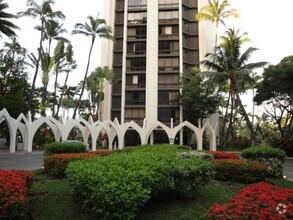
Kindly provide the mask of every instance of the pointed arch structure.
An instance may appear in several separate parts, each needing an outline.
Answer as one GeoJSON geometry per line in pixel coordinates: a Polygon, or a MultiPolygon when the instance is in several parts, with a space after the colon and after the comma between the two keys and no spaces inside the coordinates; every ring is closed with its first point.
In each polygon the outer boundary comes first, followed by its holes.
{"type": "Polygon", "coordinates": [[[143,126],[138,125],[136,122],[132,121],[120,124],[116,117],[114,120],[98,121],[94,122],[91,116],[88,121],[87,121],[82,118],[65,120],[67,119],[62,117],[58,120],[51,116],[42,117],[33,121],[29,112],[27,117],[21,113],[17,119],[12,118],[5,108],[0,111],[0,124],[5,120],[8,126],[10,135],[10,140],[9,153],[15,153],[16,149],[16,138],[17,130],[20,131],[24,141],[24,145],[23,150],[28,153],[32,152],[33,139],[37,130],[44,124],[48,125],[52,130],[54,135],[55,141],[66,141],[71,130],[75,127],[79,128],[83,137],[84,143],[88,143],[88,140],[91,139],[92,145],[91,149],[95,151],[97,147],[96,145],[96,141],[101,131],[106,132],[109,140],[109,149],[113,149],[113,143],[115,139],[118,140],[118,149],[124,148],[124,139],[126,132],[130,129],[135,130],[139,135],[142,145],[148,144],[149,139],[152,145],[152,133],[158,128],[162,129],[168,137],[170,144],[173,144],[177,134],[185,127],[193,131],[196,136],[197,144],[197,148],[202,151],[203,147],[203,135],[206,130],[210,136],[210,150],[216,150],[216,131],[218,124],[212,126],[209,120],[206,120],[205,125],[197,127],[189,122],[185,121],[174,128],[172,122],[170,127],[158,121],[149,124],[145,118],[143,126]]]}

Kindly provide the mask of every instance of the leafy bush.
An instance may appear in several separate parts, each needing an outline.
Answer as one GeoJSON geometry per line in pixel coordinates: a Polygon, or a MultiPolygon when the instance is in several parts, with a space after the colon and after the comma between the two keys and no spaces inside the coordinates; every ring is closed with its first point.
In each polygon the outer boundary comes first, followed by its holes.
{"type": "Polygon", "coordinates": [[[285,161],[286,155],[284,151],[276,148],[268,147],[249,147],[251,148],[247,148],[241,151],[241,157],[251,160],[256,160],[259,158],[275,158],[283,162],[285,161]]]}
{"type": "Polygon", "coordinates": [[[93,152],[87,153],[80,153],[60,154],[56,154],[44,157],[44,171],[50,176],[56,178],[62,178],[66,176],[65,171],[69,163],[70,162],[76,160],[81,160],[88,159],[100,156],[104,156],[109,155],[111,151],[109,150],[98,150],[93,152]]]}
{"type": "Polygon", "coordinates": [[[292,200],[293,196],[293,190],[291,189],[282,188],[263,182],[259,182],[261,183],[253,184],[241,190],[237,196],[233,198],[231,202],[223,205],[215,204],[211,207],[209,209],[205,216],[204,220],[227,219],[273,219],[278,220],[285,219],[293,219],[293,204],[292,200]]]}
{"type": "Polygon", "coordinates": [[[286,155],[284,151],[276,148],[268,147],[251,147],[241,151],[241,157],[245,158],[246,159],[261,162],[267,165],[269,170],[268,175],[268,176],[273,177],[277,177],[282,176],[283,171],[283,167],[282,164],[284,161],[286,157],[286,155]]]}
{"type": "Polygon", "coordinates": [[[213,158],[213,156],[211,154],[199,151],[190,151],[186,152],[178,152],[178,154],[177,155],[183,158],[198,158],[208,160],[212,160],[213,158]]]}
{"type": "Polygon", "coordinates": [[[69,153],[77,153],[86,152],[86,148],[85,144],[81,143],[73,142],[52,142],[45,145],[45,153],[48,155],[52,154],[69,153]]]}
{"type": "Polygon", "coordinates": [[[26,171],[16,171],[0,170],[0,219],[16,219],[24,217],[26,209],[26,205],[28,201],[28,197],[27,195],[28,191],[31,186],[33,177],[31,173],[26,171]]]}
{"type": "Polygon", "coordinates": [[[249,138],[245,136],[235,136],[233,139],[229,140],[226,146],[227,148],[234,149],[244,149],[251,146],[251,142],[250,138],[249,138]]]}
{"type": "Polygon", "coordinates": [[[94,158],[89,160],[81,161],[75,161],[70,163],[66,171],[67,175],[76,195],[80,198],[83,203],[83,208],[92,215],[91,217],[95,219],[134,219],[139,209],[153,196],[158,195],[162,192],[176,192],[183,193],[196,188],[206,183],[211,178],[213,170],[211,162],[199,159],[189,158],[188,159],[177,156],[178,151],[177,146],[165,145],[147,146],[136,148],[139,150],[134,150],[112,154],[107,157],[94,158]]]}
{"type": "Polygon", "coordinates": [[[215,173],[215,178],[219,180],[225,181],[229,181],[243,183],[251,183],[260,181],[265,180],[268,171],[267,166],[259,162],[246,160],[234,159],[222,159],[218,160],[214,160],[215,169],[216,175],[215,173]]]}
{"type": "Polygon", "coordinates": [[[235,153],[229,152],[213,151],[208,151],[206,152],[214,156],[212,157],[215,159],[239,159],[239,155],[235,153]]]}

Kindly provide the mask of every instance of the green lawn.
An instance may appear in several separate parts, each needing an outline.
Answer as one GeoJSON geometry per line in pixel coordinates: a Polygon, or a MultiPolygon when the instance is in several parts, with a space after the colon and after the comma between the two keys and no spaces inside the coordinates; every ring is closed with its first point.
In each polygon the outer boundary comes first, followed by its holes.
{"type": "MultiPolygon", "coordinates": [[[[241,188],[245,186],[244,184],[231,183],[214,181],[184,197],[178,198],[157,198],[150,201],[148,203],[140,212],[137,219],[154,220],[174,220],[201,219],[205,211],[214,203],[227,203],[241,188]]],[[[30,208],[30,213],[34,219],[49,220],[55,219],[68,220],[80,220],[87,219],[86,215],[82,214],[81,205],[70,192],[70,186],[67,179],[55,180],[45,176],[41,171],[36,171],[35,180],[30,192],[31,199],[30,208]]],[[[279,179],[267,179],[271,182],[282,187],[293,188],[293,182],[279,179]]]]}

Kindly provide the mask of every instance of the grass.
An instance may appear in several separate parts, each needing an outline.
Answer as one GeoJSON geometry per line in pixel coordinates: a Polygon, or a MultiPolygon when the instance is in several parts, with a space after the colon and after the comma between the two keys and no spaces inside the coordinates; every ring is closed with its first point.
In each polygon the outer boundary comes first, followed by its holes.
{"type": "MultiPolygon", "coordinates": [[[[212,204],[217,203],[222,204],[230,201],[232,197],[236,195],[241,188],[245,186],[244,184],[231,183],[227,182],[221,182],[212,180],[209,184],[195,191],[184,197],[174,198],[170,198],[164,197],[153,199],[147,203],[145,207],[139,212],[137,219],[142,220],[155,220],[174,219],[178,220],[201,219],[206,211],[212,204]]],[[[30,213],[33,219],[52,220],[50,219],[75,220],[81,220],[88,219],[85,214],[82,214],[81,205],[70,192],[70,186],[67,179],[55,180],[57,179],[51,179],[40,170],[35,172],[35,178],[34,183],[30,191],[32,201],[30,204],[30,213]]],[[[293,182],[281,179],[268,179],[268,181],[282,187],[293,188],[293,182]]]]}

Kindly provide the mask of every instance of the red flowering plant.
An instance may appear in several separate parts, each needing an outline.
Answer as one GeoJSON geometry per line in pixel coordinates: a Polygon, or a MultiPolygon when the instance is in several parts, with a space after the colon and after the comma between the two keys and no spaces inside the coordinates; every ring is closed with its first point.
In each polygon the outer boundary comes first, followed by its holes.
{"type": "Polygon", "coordinates": [[[282,188],[265,182],[260,182],[255,184],[250,185],[241,190],[237,196],[232,199],[230,203],[222,204],[224,205],[215,204],[209,208],[204,218],[204,219],[209,220],[232,219],[240,219],[247,220],[251,219],[256,220],[286,220],[293,219],[293,189],[282,188]]]}
{"type": "Polygon", "coordinates": [[[70,162],[76,160],[84,160],[94,158],[94,157],[105,156],[110,155],[111,151],[107,149],[103,149],[105,150],[97,150],[92,152],[84,153],[72,153],[56,154],[48,156],[45,157],[44,162],[44,169],[47,174],[52,177],[57,178],[63,178],[66,176],[65,171],[69,163],[70,162]]]}
{"type": "Polygon", "coordinates": [[[27,171],[15,170],[10,171],[6,170],[0,170],[0,219],[5,218],[9,219],[22,217],[25,213],[25,209],[28,199],[27,193],[32,184],[33,177],[32,173],[27,171]]]}
{"type": "Polygon", "coordinates": [[[239,159],[239,154],[234,153],[230,152],[226,152],[214,151],[208,151],[206,152],[212,155],[213,155],[214,159],[239,159]]]}

